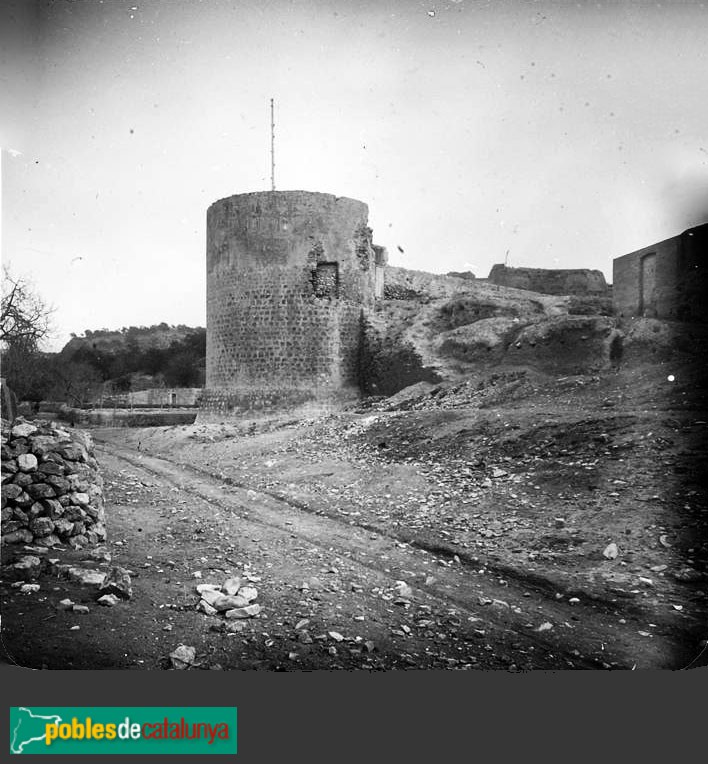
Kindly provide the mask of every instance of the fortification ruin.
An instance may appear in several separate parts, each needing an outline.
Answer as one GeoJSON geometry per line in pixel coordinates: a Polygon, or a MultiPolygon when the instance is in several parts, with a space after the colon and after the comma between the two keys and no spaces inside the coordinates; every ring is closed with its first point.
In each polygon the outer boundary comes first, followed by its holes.
{"type": "Polygon", "coordinates": [[[321,193],[301,191],[274,191],[240,194],[216,201],[207,212],[207,347],[206,382],[200,418],[214,414],[246,415],[299,406],[319,411],[357,397],[362,310],[373,304],[377,290],[381,293],[385,249],[373,246],[367,204],[353,199],[321,193]]]}
{"type": "Polygon", "coordinates": [[[608,286],[601,271],[586,269],[549,269],[518,267],[509,267],[502,264],[496,264],[491,268],[488,281],[497,285],[527,290],[550,295],[604,295],[609,293],[608,286]]]}
{"type": "Polygon", "coordinates": [[[685,231],[679,235],[617,258],[613,262],[613,296],[615,311],[621,317],[644,317],[691,321],[706,321],[708,317],[708,304],[705,299],[708,285],[708,270],[706,266],[706,255],[708,251],[708,223],[685,231]]]}

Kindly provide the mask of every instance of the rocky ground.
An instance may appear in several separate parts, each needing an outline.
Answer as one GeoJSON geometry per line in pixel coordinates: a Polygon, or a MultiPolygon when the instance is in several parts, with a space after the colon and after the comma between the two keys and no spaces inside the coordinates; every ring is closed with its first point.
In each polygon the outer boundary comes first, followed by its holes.
{"type": "MultiPolygon", "coordinates": [[[[6,566],[3,584],[3,639],[8,653],[19,665],[54,668],[251,668],[272,669],[502,668],[516,670],[560,668],[681,668],[706,664],[708,566],[705,433],[708,427],[703,382],[695,367],[658,364],[599,375],[548,377],[523,369],[490,373],[466,383],[426,384],[389,399],[371,400],[360,409],[306,422],[253,422],[94,431],[105,482],[110,560],[97,561],[107,570],[118,564],[132,575],[133,595],[110,608],[96,604],[97,587],[58,577],[57,564],[41,563],[32,578],[40,589],[22,590],[27,577],[6,566]],[[253,617],[228,617],[226,610],[210,614],[195,587],[205,584],[221,587],[234,576],[254,597],[253,617]],[[88,606],[88,613],[56,608],[65,598],[88,606]]],[[[45,557],[60,560],[69,553],[51,550],[45,557]]]]}

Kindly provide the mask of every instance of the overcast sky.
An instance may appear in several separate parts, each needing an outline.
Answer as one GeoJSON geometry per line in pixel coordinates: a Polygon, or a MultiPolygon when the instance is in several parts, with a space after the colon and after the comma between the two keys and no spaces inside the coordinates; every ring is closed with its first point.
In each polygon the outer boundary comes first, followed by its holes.
{"type": "Polygon", "coordinates": [[[704,2],[599,2],[443,0],[66,0],[32,2],[3,1],[0,7],[0,143],[2,147],[2,262],[33,279],[38,291],[56,307],[53,350],[62,346],[71,332],[160,322],[205,325],[205,223],[207,206],[226,195],[270,189],[270,97],[276,102],[276,187],[348,195],[368,203],[375,242],[388,247],[391,264],[436,272],[468,269],[485,278],[496,261],[521,266],[601,269],[611,281],[613,258],[708,220],[708,8],[704,2]]]}

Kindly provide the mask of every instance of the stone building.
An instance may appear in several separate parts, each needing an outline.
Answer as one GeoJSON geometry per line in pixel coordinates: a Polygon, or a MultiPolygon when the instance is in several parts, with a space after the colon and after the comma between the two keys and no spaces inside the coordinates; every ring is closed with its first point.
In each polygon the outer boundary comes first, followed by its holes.
{"type": "Polygon", "coordinates": [[[495,264],[490,271],[488,281],[496,285],[538,292],[543,294],[558,295],[595,295],[600,296],[608,294],[608,286],[601,271],[586,269],[549,269],[518,267],[509,267],[502,264],[495,264]]]}
{"type": "Polygon", "coordinates": [[[102,397],[102,405],[108,408],[116,406],[125,407],[163,408],[168,407],[191,407],[199,405],[203,392],[202,388],[176,388],[159,387],[102,397]]]}
{"type": "Polygon", "coordinates": [[[207,341],[206,386],[201,404],[204,413],[246,415],[302,406],[319,411],[359,396],[358,373],[362,310],[372,306],[377,291],[382,292],[385,249],[373,246],[367,204],[348,198],[306,191],[272,191],[241,194],[222,199],[209,206],[207,214],[207,341]]]}
{"type": "Polygon", "coordinates": [[[679,235],[615,259],[613,263],[613,300],[616,314],[623,317],[651,317],[684,321],[706,321],[708,317],[708,279],[707,272],[708,250],[708,223],[685,231],[679,235]]]}

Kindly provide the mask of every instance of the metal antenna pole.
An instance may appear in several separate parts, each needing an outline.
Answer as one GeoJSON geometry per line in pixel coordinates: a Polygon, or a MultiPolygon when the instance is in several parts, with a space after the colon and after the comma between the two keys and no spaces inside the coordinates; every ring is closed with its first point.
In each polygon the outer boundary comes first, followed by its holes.
{"type": "Polygon", "coordinates": [[[275,191],[275,166],[274,143],[274,103],[273,98],[270,99],[271,117],[271,181],[272,191],[275,191]]]}

